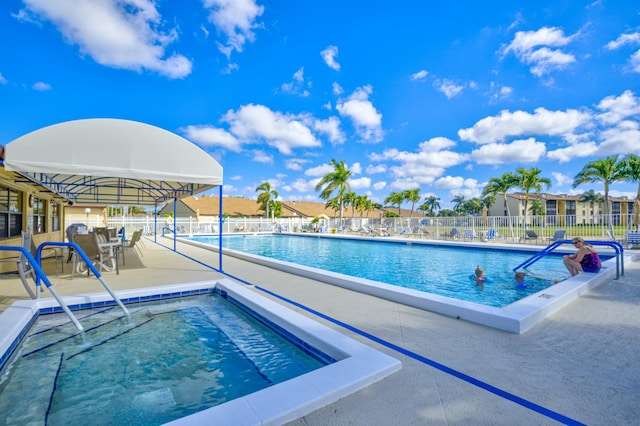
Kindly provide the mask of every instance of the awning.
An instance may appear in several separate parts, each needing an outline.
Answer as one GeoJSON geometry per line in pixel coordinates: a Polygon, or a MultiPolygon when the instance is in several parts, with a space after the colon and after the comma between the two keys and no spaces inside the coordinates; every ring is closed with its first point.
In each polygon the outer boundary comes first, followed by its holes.
{"type": "Polygon", "coordinates": [[[184,138],[160,128],[139,122],[117,119],[85,119],[57,124],[37,130],[16,139],[5,146],[4,170],[15,172],[74,203],[126,204],[131,205],[152,205],[159,204],[174,198],[182,198],[200,193],[223,183],[223,170],[220,164],[202,149],[184,138]]]}

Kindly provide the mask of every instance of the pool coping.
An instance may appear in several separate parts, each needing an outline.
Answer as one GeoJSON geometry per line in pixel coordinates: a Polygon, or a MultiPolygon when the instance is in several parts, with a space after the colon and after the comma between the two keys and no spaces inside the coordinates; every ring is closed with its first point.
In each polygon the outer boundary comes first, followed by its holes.
{"type": "MultiPolygon", "coordinates": [[[[359,342],[267,298],[258,294],[250,288],[227,279],[214,280],[155,287],[117,291],[118,298],[132,302],[157,300],[201,294],[217,290],[225,297],[260,316],[321,352],[338,361],[308,373],[259,391],[168,423],[172,425],[202,424],[277,425],[299,418],[382,379],[403,367],[400,361],[359,342]]],[[[46,312],[58,307],[56,299],[44,299],[16,301],[0,315],[0,356],[4,365],[41,311],[46,312]]],[[[94,307],[112,305],[113,301],[108,293],[94,293],[63,297],[64,301],[70,306],[94,307]]]]}
{"type": "MultiPolygon", "coordinates": [[[[401,287],[380,282],[333,272],[224,248],[223,253],[243,260],[322,282],[455,318],[518,334],[524,333],[587,292],[616,277],[616,257],[603,262],[600,273],[582,273],[517,301],[502,308],[498,308],[401,287]]],[[[321,238],[325,237],[332,238],[367,240],[375,242],[383,241],[391,243],[417,244],[439,246],[455,246],[460,247],[460,243],[422,241],[387,237],[369,238],[337,236],[320,236],[312,234],[307,237],[321,238]]],[[[470,243],[463,247],[515,251],[512,247],[497,246],[493,244],[489,246],[485,243],[470,243]]],[[[218,252],[218,247],[181,238],[181,242],[208,250],[218,252]]],[[[625,253],[624,261],[629,262],[640,255],[625,253]]],[[[515,250],[521,252],[536,252],[545,248],[541,246],[538,250],[522,248],[515,250]]]]}

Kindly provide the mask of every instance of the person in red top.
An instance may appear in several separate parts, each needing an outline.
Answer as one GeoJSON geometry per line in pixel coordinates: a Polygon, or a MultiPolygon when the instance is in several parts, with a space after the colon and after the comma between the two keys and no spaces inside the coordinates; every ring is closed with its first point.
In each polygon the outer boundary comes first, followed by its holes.
{"type": "Polygon", "coordinates": [[[574,276],[581,272],[588,272],[595,273],[599,272],[601,265],[599,255],[593,247],[592,245],[585,243],[584,239],[580,237],[574,237],[572,243],[578,250],[575,254],[563,256],[564,264],[572,276],[574,276]]]}

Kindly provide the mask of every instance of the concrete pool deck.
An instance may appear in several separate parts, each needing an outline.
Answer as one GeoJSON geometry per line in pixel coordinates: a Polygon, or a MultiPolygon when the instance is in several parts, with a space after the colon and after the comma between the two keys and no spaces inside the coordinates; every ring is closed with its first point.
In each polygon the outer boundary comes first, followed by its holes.
{"type": "MultiPolygon", "coordinates": [[[[225,256],[223,267],[226,273],[300,304],[294,306],[257,288],[251,289],[357,340],[402,361],[403,369],[385,379],[291,423],[297,425],[351,424],[359,425],[418,424],[554,424],[575,422],[589,424],[634,424],[640,415],[640,378],[638,344],[640,340],[640,316],[637,311],[640,300],[640,261],[627,262],[624,277],[597,287],[525,333],[520,335],[502,331],[440,315],[304,278],[225,256]],[[321,317],[302,308],[308,307],[327,317],[321,317]]],[[[126,266],[119,275],[104,273],[105,280],[115,290],[215,279],[224,276],[188,258],[175,253],[147,240],[141,258],[129,253],[126,266]]],[[[61,295],[104,292],[96,279],[62,276],[50,278],[61,295]]],[[[28,297],[18,280],[5,278],[0,281],[0,311],[14,300],[28,297]]],[[[191,258],[217,267],[218,254],[178,242],[178,249],[191,258]]]]}

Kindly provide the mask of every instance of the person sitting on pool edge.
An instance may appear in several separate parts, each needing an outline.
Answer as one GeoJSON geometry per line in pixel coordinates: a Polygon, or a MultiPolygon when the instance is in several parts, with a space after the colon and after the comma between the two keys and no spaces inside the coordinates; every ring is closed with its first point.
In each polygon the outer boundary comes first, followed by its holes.
{"type": "Polygon", "coordinates": [[[563,258],[564,264],[572,276],[574,276],[582,272],[598,273],[601,268],[601,262],[598,254],[592,245],[586,243],[582,237],[574,237],[571,242],[579,249],[574,255],[564,255],[563,258]]]}
{"type": "Polygon", "coordinates": [[[475,285],[485,285],[486,281],[486,280],[483,269],[478,265],[475,270],[475,276],[474,281],[475,279],[475,285]]]}

